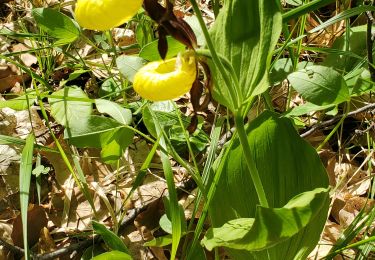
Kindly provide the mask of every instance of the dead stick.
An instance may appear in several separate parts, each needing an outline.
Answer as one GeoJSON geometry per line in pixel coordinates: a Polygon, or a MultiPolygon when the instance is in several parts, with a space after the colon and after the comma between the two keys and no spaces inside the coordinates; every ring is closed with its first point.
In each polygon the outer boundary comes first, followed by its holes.
{"type": "MultiPolygon", "coordinates": [[[[345,115],[340,115],[333,117],[333,118],[323,122],[316,124],[309,130],[302,134],[301,133],[301,137],[306,137],[310,135],[316,131],[317,129],[331,125],[342,118],[345,115]]],[[[375,109],[375,103],[371,104],[369,104],[365,106],[354,111],[348,113],[347,117],[348,117],[364,112],[374,109],[375,109]]]]}

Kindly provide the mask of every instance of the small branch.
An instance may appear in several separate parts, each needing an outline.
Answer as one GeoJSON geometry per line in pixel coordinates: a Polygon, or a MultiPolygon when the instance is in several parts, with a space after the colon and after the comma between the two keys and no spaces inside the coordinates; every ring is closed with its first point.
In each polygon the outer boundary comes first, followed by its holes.
{"type": "Polygon", "coordinates": [[[4,240],[5,239],[0,238],[0,245],[4,246],[4,248],[5,248],[12,252],[13,254],[18,255],[23,255],[24,253],[24,249],[20,247],[12,245],[13,244],[10,244],[4,240]]]}
{"type": "MultiPolygon", "coordinates": [[[[299,136],[303,137],[306,137],[310,135],[320,128],[325,127],[331,125],[342,118],[345,115],[338,115],[328,120],[317,124],[313,126],[312,127],[312,128],[299,136]]],[[[348,117],[361,113],[374,109],[375,109],[375,103],[373,103],[365,106],[354,111],[348,113],[347,117],[348,117]]]]}

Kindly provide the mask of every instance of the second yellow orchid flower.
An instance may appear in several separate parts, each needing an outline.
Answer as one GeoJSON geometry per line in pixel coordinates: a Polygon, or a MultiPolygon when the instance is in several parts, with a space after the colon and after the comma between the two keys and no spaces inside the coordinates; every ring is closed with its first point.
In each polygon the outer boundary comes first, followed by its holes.
{"type": "Polygon", "coordinates": [[[188,51],[187,53],[181,54],[176,58],[169,59],[164,61],[150,62],[139,70],[134,77],[133,88],[143,98],[153,101],[162,101],[177,98],[188,92],[196,79],[197,71],[197,67],[194,54],[188,51]]]}

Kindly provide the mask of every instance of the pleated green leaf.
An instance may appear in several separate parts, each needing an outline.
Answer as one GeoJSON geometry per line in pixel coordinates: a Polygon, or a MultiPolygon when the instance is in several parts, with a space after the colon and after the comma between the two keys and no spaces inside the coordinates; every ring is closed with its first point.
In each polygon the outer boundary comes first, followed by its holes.
{"type": "Polygon", "coordinates": [[[261,250],[277,244],[291,237],[299,232],[303,228],[313,221],[321,210],[326,210],[329,197],[328,190],[323,188],[318,188],[314,190],[306,192],[296,196],[282,208],[265,208],[258,205],[255,218],[240,218],[229,221],[221,227],[210,229],[201,243],[208,249],[211,250],[215,247],[222,246],[238,249],[253,250],[261,250]]]}
{"type": "MultiPolygon", "coordinates": [[[[327,174],[314,148],[301,138],[295,130],[290,120],[286,118],[280,118],[278,114],[266,111],[248,125],[246,130],[253,158],[261,178],[270,208],[282,208],[294,197],[301,193],[328,186],[328,179],[327,174]]],[[[210,215],[214,227],[219,227],[231,220],[241,218],[256,218],[256,205],[260,204],[248,170],[239,140],[236,137],[227,150],[217,160],[213,168],[216,173],[222,172],[220,179],[216,184],[217,189],[211,204],[210,215]]],[[[228,250],[233,259],[304,259],[315,246],[318,241],[327,216],[327,201],[316,214],[313,222],[308,224],[289,239],[282,241],[274,246],[260,251],[252,252],[245,250],[228,250]]]]}
{"type": "MultiPolygon", "coordinates": [[[[224,6],[220,12],[214,25],[210,32],[216,51],[231,62],[239,80],[240,89],[238,90],[242,95],[244,100],[264,92],[268,87],[268,72],[273,50],[278,40],[281,30],[281,22],[282,20],[278,0],[259,0],[255,1],[243,0],[224,1],[224,6]]],[[[233,105],[231,101],[228,88],[234,86],[226,86],[220,74],[214,66],[211,66],[216,83],[213,89],[213,95],[215,99],[233,110],[233,105]]]]}

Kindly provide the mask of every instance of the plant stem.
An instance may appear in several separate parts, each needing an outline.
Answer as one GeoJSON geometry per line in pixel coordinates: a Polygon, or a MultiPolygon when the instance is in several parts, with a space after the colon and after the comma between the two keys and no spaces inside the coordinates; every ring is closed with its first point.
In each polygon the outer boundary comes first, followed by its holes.
{"type": "Polygon", "coordinates": [[[237,130],[241,145],[243,149],[244,155],[248,169],[257,193],[260,204],[263,207],[269,207],[266,195],[260,178],[259,173],[255,165],[255,163],[251,156],[250,146],[248,141],[247,136],[244,125],[243,120],[241,113],[235,115],[235,122],[237,130]]]}
{"type": "Polygon", "coordinates": [[[232,82],[220,59],[219,58],[217,52],[216,52],[212,41],[207,28],[203,19],[202,14],[200,10],[196,1],[197,0],[191,0],[190,2],[198,20],[206,41],[207,46],[210,51],[212,58],[213,61],[220,73],[223,78],[228,89],[230,94],[234,109],[236,110],[240,107],[242,99],[240,95],[237,90],[238,90],[238,86],[232,87],[232,82]]]}

